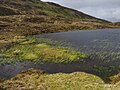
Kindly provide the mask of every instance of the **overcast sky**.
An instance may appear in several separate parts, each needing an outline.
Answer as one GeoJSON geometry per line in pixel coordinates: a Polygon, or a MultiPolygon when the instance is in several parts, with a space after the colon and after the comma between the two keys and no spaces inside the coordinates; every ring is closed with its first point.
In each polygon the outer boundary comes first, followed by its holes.
{"type": "Polygon", "coordinates": [[[105,19],[110,20],[120,21],[120,0],[43,0],[41,1],[45,1],[54,2],[60,4],[64,6],[76,9],[80,11],[84,11],[83,12],[88,14],[94,16],[105,19]]]}

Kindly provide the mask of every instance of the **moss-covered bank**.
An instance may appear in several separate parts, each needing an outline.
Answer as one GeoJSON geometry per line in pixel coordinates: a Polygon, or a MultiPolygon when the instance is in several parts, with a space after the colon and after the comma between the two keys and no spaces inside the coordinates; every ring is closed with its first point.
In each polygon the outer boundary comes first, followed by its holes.
{"type": "Polygon", "coordinates": [[[11,79],[4,82],[1,86],[3,89],[10,90],[19,90],[17,89],[24,90],[105,90],[104,86],[104,82],[98,77],[90,74],[88,74],[81,72],[77,72],[69,74],[60,73],[54,74],[49,74],[43,73],[39,71],[35,70],[29,70],[26,72],[21,73],[23,74],[19,74],[15,77],[11,79]]]}
{"type": "Polygon", "coordinates": [[[60,73],[54,74],[48,74],[42,71],[34,70],[35,69],[30,69],[30,70],[22,72],[23,73],[19,74],[11,79],[5,81],[0,84],[0,88],[4,90],[120,90],[120,84],[119,82],[115,84],[105,84],[103,80],[96,76],[91,74],[89,74],[82,72],[76,72],[69,74],[60,73]]]}

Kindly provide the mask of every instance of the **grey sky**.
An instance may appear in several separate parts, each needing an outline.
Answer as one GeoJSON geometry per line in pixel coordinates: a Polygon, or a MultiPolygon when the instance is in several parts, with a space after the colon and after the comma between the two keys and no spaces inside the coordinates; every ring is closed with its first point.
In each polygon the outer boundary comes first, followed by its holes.
{"type": "Polygon", "coordinates": [[[54,2],[60,4],[64,6],[76,9],[80,11],[84,11],[83,12],[88,14],[94,16],[105,19],[110,20],[120,21],[120,0],[43,0],[41,1],[45,1],[54,2]]]}

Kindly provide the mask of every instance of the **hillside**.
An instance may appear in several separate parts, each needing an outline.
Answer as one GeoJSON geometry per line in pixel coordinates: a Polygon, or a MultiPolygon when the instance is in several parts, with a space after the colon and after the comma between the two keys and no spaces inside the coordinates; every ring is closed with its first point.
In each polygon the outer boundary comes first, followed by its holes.
{"type": "Polygon", "coordinates": [[[97,29],[106,28],[119,28],[120,26],[120,25],[112,23],[108,21],[96,18],[92,16],[85,14],[82,12],[68,8],[62,6],[54,3],[48,2],[43,2],[39,0],[0,0],[0,47],[7,43],[11,43],[13,38],[16,36],[22,36],[39,34],[44,33],[64,32],[68,31],[79,30],[88,30],[93,29],[93,30],[97,29]]]}
{"type": "Polygon", "coordinates": [[[93,17],[89,15],[82,13],[84,12],[79,12],[79,11],[64,7],[54,3],[48,2],[43,2],[39,0],[13,0],[15,1],[11,0],[2,0],[0,4],[0,16],[13,15],[24,15],[28,14],[33,15],[40,15],[53,16],[57,17],[70,18],[82,20],[86,21],[101,22],[109,22],[107,21],[93,17]]]}

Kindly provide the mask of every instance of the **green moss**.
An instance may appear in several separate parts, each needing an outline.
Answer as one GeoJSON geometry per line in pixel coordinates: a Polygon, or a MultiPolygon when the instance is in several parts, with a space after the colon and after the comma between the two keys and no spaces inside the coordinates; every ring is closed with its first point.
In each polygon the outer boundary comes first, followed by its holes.
{"type": "Polygon", "coordinates": [[[39,48],[49,48],[50,46],[44,43],[40,44],[36,44],[36,47],[39,48]]]}
{"type": "Polygon", "coordinates": [[[24,55],[21,57],[25,60],[34,60],[39,58],[38,55],[37,55],[33,53],[28,53],[24,55]]]}
{"type": "Polygon", "coordinates": [[[25,61],[23,60],[28,60],[40,62],[58,63],[70,63],[75,62],[79,60],[81,60],[89,57],[87,56],[89,55],[83,54],[74,50],[69,49],[62,47],[61,47],[58,45],[54,46],[56,45],[52,46],[52,42],[51,44],[49,43],[50,44],[44,43],[40,43],[35,40],[32,39],[31,41],[31,38],[29,42],[29,40],[21,42],[20,41],[20,45],[19,43],[4,51],[3,50],[4,55],[3,55],[4,57],[2,58],[13,58],[14,61],[15,59],[25,61]],[[32,42],[33,41],[35,42],[32,42]]]}

